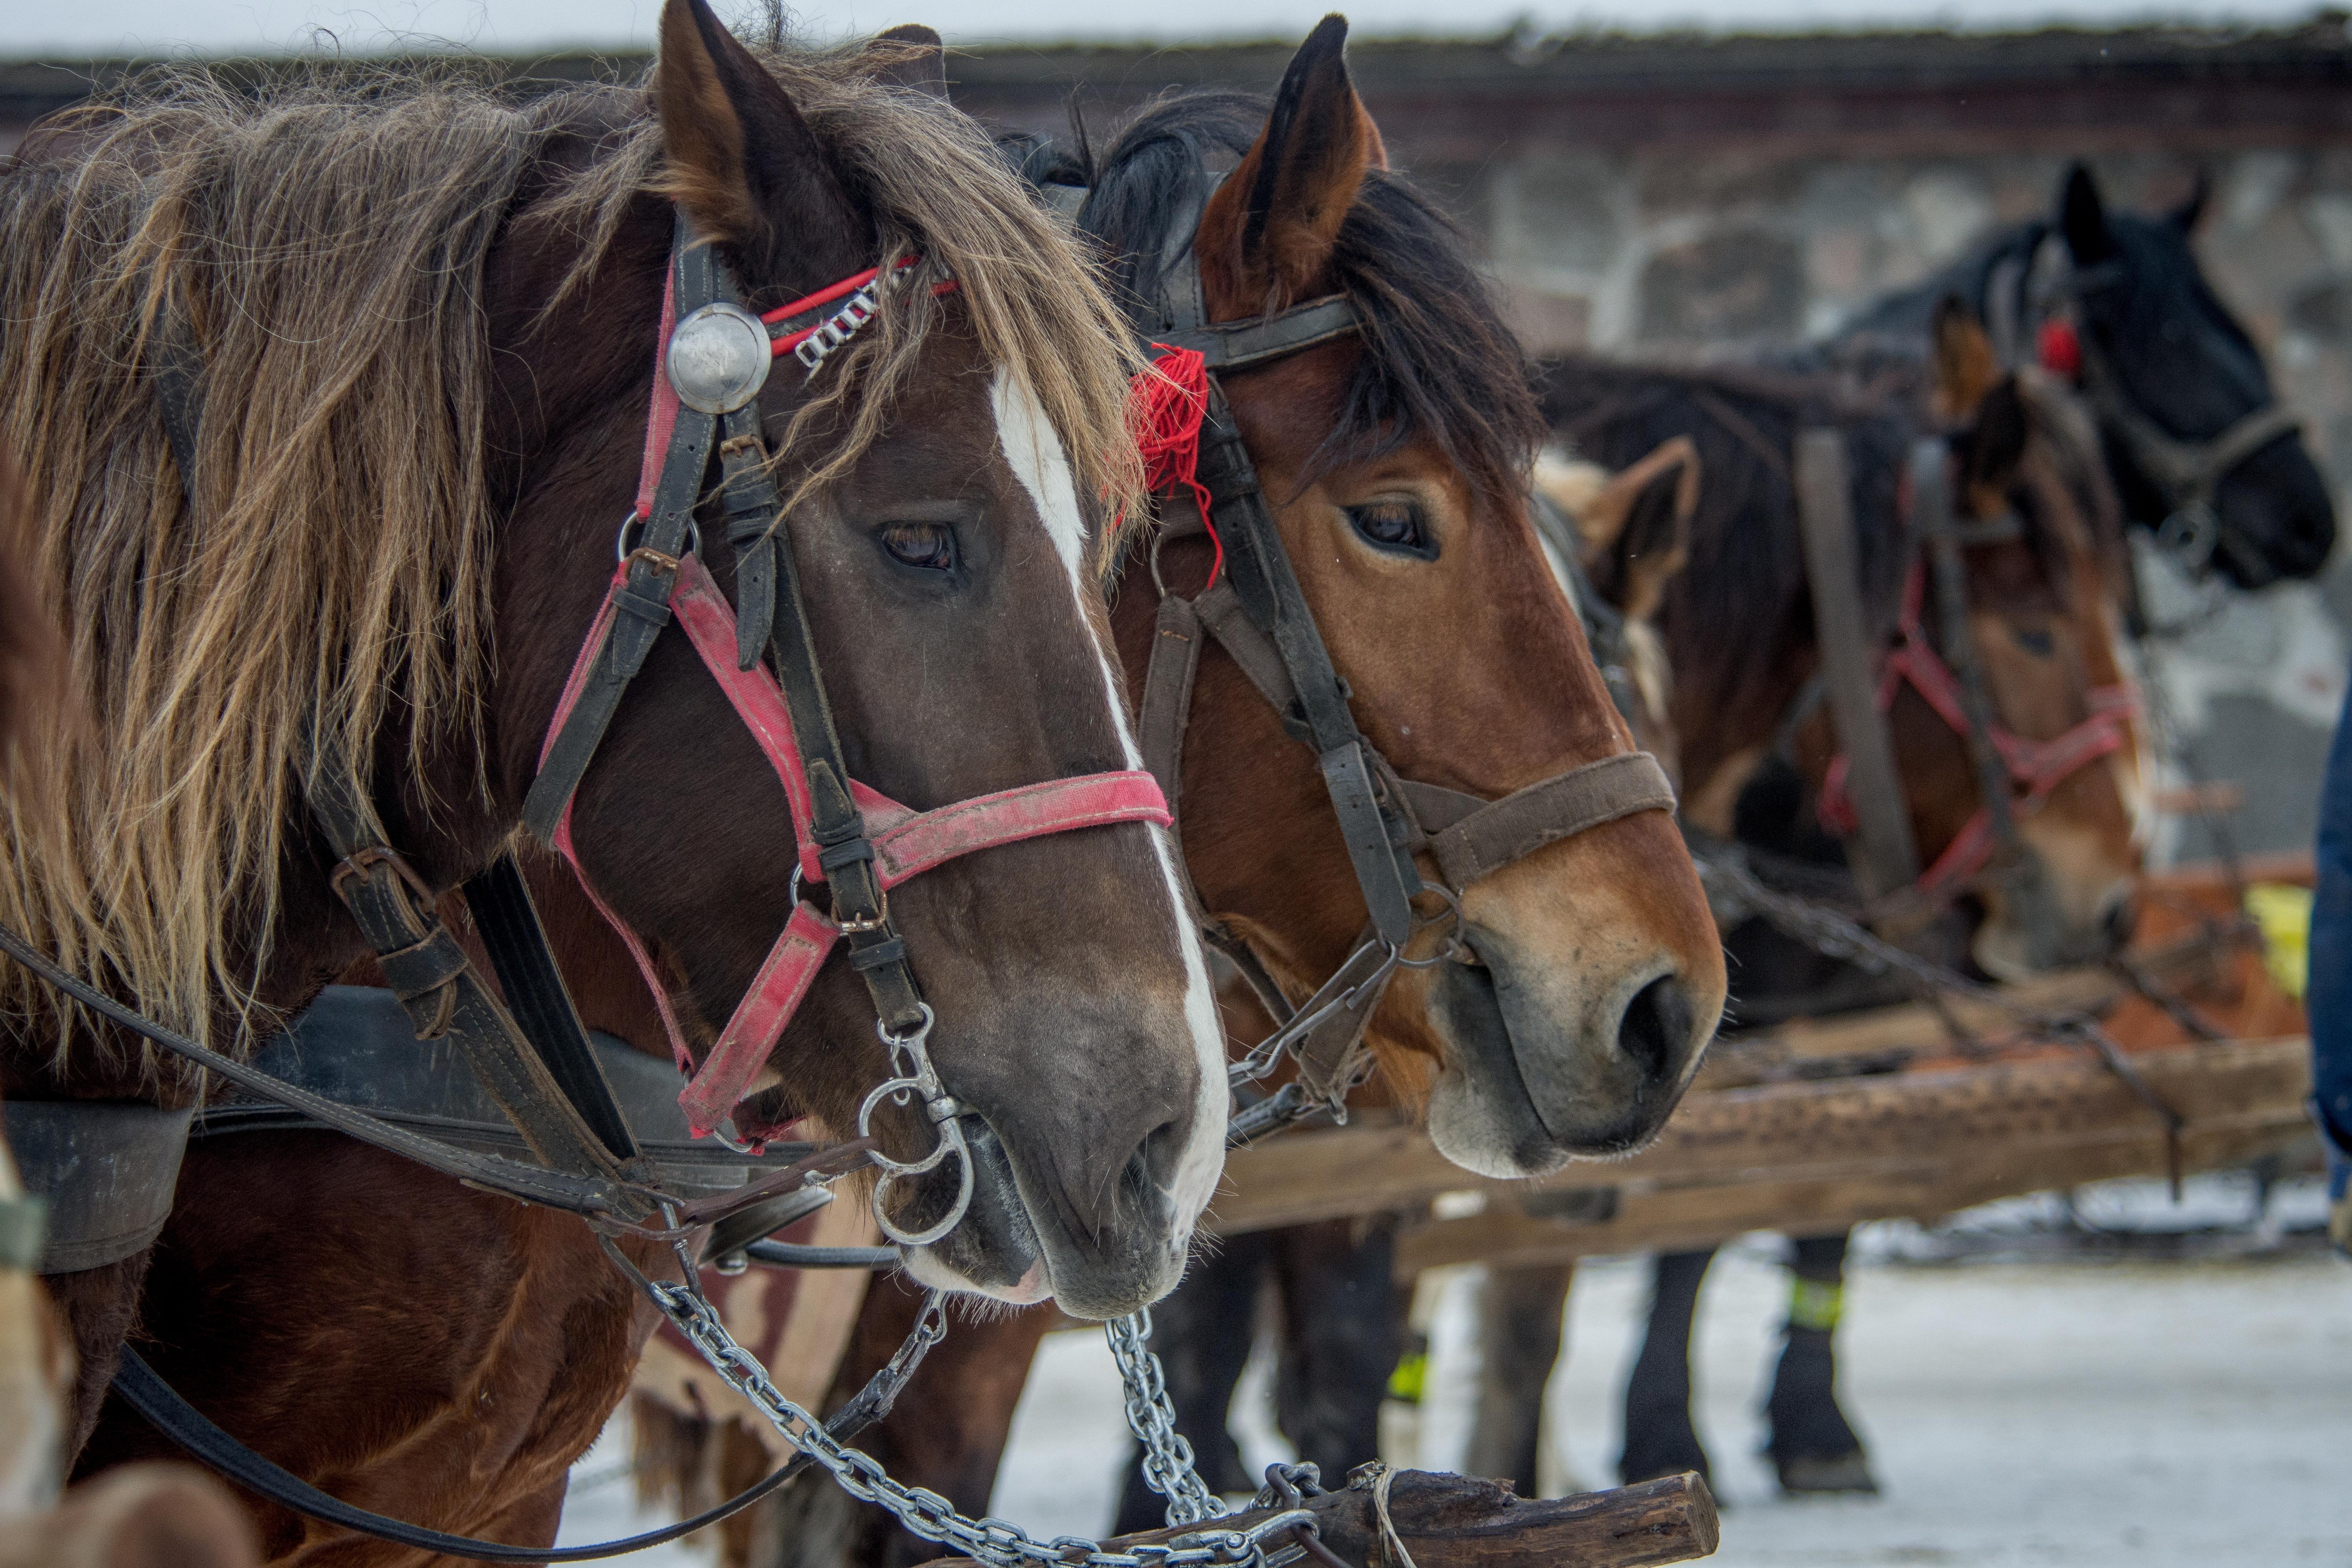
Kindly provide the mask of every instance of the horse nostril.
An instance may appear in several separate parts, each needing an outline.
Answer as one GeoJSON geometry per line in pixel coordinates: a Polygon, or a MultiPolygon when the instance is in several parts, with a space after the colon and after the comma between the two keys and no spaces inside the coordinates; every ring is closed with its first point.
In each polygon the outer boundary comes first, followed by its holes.
{"type": "Polygon", "coordinates": [[[1630,1001],[1620,1021],[1618,1042],[1621,1052],[1650,1080],[1667,1080],[1677,1075],[1682,1065],[1682,1052],[1690,1034],[1692,1009],[1688,996],[1675,975],[1667,973],[1644,985],[1630,1001]]]}
{"type": "Polygon", "coordinates": [[[1124,1184],[1133,1199],[1148,1205],[1172,1185],[1188,1141],[1188,1128],[1183,1119],[1171,1119],[1149,1132],[1128,1162],[1123,1175],[1124,1184]]]}

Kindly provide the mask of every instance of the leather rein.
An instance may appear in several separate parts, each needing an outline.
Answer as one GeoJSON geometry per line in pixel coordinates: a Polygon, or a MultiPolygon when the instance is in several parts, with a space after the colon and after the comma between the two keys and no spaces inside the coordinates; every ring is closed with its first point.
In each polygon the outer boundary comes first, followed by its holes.
{"type": "Polygon", "coordinates": [[[1460,953],[1461,895],[1468,886],[1559,840],[1643,810],[1675,811],[1675,791],[1654,757],[1639,750],[1602,758],[1491,800],[1401,776],[1360,730],[1289,558],[1219,376],[1264,366],[1361,330],[1355,302],[1338,294],[1246,320],[1209,322],[1194,246],[1206,190],[1179,211],[1156,261],[1153,296],[1130,307],[1130,324],[1155,363],[1158,395],[1174,407],[1145,450],[1162,519],[1149,563],[1160,600],[1139,707],[1139,742],[1172,810],[1181,807],[1182,751],[1202,644],[1213,637],[1282,719],[1286,731],[1315,753],[1368,911],[1368,926],[1341,966],[1306,1000],[1296,1004],[1242,938],[1210,915],[1186,879],[1203,937],[1235,966],[1278,1027],[1228,1067],[1235,1089],[1267,1077],[1286,1054],[1296,1058],[1297,1078],[1234,1115],[1228,1142],[1237,1146],[1320,1111],[1344,1124],[1347,1097],[1373,1069],[1364,1031],[1396,970],[1438,963],[1460,953]],[[1218,552],[1208,586],[1190,598],[1169,588],[1159,567],[1163,541],[1204,532],[1218,552]],[[1420,922],[1411,900],[1427,891],[1445,900],[1454,922],[1440,952],[1424,960],[1403,955],[1420,922]],[[1439,880],[1424,879],[1414,858],[1425,850],[1436,864],[1439,880]]]}

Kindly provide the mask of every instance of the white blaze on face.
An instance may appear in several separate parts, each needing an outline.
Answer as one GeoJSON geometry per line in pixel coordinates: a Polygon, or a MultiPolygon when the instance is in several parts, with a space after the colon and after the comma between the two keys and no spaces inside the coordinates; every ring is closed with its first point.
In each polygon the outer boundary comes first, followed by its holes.
{"type": "MultiPolygon", "coordinates": [[[[1075,605],[1097,656],[1108,708],[1116,727],[1126,767],[1140,770],[1144,764],[1128,721],[1119,681],[1101,642],[1092,635],[1089,608],[1096,591],[1088,580],[1087,537],[1071,468],[1058,434],[1029,388],[1000,368],[991,392],[1003,456],[1033,501],[1064,564],[1075,605]]],[[[1200,1063],[1200,1095],[1190,1142],[1170,1190],[1171,1201],[1188,1225],[1206,1206],[1221,1173],[1227,1106],[1223,1038],[1197,935],[1193,930],[1165,831],[1153,826],[1149,834],[1169,901],[1170,918],[1186,974],[1185,1013],[1200,1063]]]]}

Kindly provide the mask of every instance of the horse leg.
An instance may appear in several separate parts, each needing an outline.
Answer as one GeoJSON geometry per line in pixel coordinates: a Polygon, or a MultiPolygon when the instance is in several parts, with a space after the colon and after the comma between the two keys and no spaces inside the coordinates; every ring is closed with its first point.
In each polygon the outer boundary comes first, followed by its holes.
{"type": "Polygon", "coordinates": [[[1774,1462],[1783,1491],[1793,1493],[1877,1491],[1861,1441],[1835,1400],[1833,1336],[1842,1310],[1843,1277],[1849,1236],[1840,1235],[1794,1239],[1790,1302],[1785,1342],[1767,1405],[1771,1436],[1766,1450],[1774,1462]]]}
{"type": "Polygon", "coordinates": [[[1691,1470],[1707,1478],[1709,1464],[1695,1431],[1691,1413],[1690,1345],[1698,1291],[1714,1252],[1706,1251],[1659,1255],[1654,1261],[1654,1289],[1646,1336],[1625,1391],[1625,1444],[1619,1466],[1622,1480],[1630,1484],[1691,1470]]]}
{"type": "Polygon", "coordinates": [[[1383,1217],[1364,1223],[1343,1221],[1298,1226],[1273,1233],[1274,1262],[1281,1286],[1283,1342],[1276,1380],[1276,1421],[1303,1460],[1318,1466],[1327,1485],[1336,1486],[1350,1469],[1379,1458],[1379,1414],[1403,1343],[1403,1302],[1393,1279],[1394,1225],[1383,1217]]]}
{"type": "Polygon", "coordinates": [[[1470,1475],[1514,1481],[1523,1496],[1538,1496],[1538,1444],[1545,1388],[1562,1351],[1565,1308],[1574,1276],[1574,1262],[1490,1269],[1480,1300],[1480,1340],[1483,1354],[1475,1418],[1465,1468],[1470,1475]]]}
{"type": "MultiPolygon", "coordinates": [[[[1213,1491],[1255,1490],[1228,1427],[1228,1412],[1254,1340],[1256,1300],[1270,1247],[1262,1234],[1229,1237],[1218,1254],[1196,1262],[1175,1290],[1152,1308],[1154,1325],[1151,1345],[1161,1360],[1178,1432],[1192,1444],[1202,1478],[1213,1491]]],[[[1113,1534],[1160,1528],[1165,1522],[1165,1502],[1143,1479],[1139,1451],[1128,1470],[1113,1534]]]]}

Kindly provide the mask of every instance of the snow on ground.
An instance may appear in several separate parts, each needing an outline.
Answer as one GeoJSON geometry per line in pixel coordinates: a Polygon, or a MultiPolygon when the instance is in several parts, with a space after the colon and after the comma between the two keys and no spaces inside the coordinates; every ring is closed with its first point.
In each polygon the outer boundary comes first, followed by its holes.
{"type": "MultiPolygon", "coordinates": [[[[2095,1568],[2352,1568],[2352,1265],[2305,1247],[2276,1250],[2203,1245],[2193,1258],[2104,1261],[2036,1252],[2062,1217],[2057,1199],[1989,1207],[1952,1228],[1872,1227],[1857,1246],[1841,1340],[1842,1394],[1871,1449],[1885,1494],[1877,1499],[1781,1501],[1755,1448],[1786,1286],[1774,1242],[1752,1237],[1719,1257],[1702,1298],[1695,1363],[1700,1425],[1724,1503],[1723,1568],[1921,1564],[2095,1568]],[[2006,1260],[1921,1264],[1957,1254],[2006,1260]]],[[[1115,1370],[1097,1333],[1049,1337],[1024,1399],[992,1509],[1040,1535],[1101,1531],[1108,1518],[1128,1447],[1115,1370]]],[[[1634,1350],[1647,1274],[1639,1259],[1603,1259],[1581,1268],[1570,1308],[1568,1361],[1548,1391],[1548,1487],[1612,1479],[1622,1379],[1634,1350]]],[[[1416,1453],[1391,1458],[1436,1468],[1458,1461],[1466,1436],[1472,1270],[1444,1282],[1432,1327],[1433,1365],[1416,1453]]],[[[659,1522],[636,1517],[625,1479],[626,1440],[610,1432],[578,1468],[562,1539],[568,1543],[659,1522]]],[[[2230,1217],[2231,1194],[2207,1184],[2175,1211],[2149,1186],[2088,1193],[2080,1213],[2160,1230],[2168,1214],[2209,1225],[2230,1217]]],[[[1254,1466],[1286,1456],[1266,1418],[1262,1367],[1237,1401],[1236,1422],[1254,1466]]],[[[701,1561],[675,1546],[634,1560],[658,1568],[701,1561]]]]}

